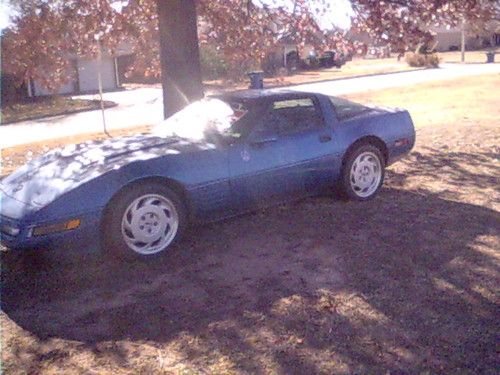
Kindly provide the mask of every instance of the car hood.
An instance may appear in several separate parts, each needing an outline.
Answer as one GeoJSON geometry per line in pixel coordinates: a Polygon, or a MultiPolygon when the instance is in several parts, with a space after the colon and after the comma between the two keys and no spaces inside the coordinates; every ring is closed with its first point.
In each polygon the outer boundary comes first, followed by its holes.
{"type": "Polygon", "coordinates": [[[92,141],[75,145],[71,145],[61,149],[54,150],[38,158],[31,161],[8,176],[0,182],[0,190],[7,196],[25,204],[35,207],[43,207],[64,193],[98,176],[121,167],[134,161],[150,159],[172,153],[179,153],[179,149],[174,145],[187,142],[174,138],[164,138],[148,135],[135,136],[109,139],[104,141],[92,141]]]}

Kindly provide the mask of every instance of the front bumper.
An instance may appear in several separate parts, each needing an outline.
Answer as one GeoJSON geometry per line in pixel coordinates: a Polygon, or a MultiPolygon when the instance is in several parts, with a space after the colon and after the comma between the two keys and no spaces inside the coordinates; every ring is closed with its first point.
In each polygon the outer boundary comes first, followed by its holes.
{"type": "MultiPolygon", "coordinates": [[[[48,248],[80,246],[94,244],[98,243],[99,237],[99,230],[101,218],[101,211],[97,211],[78,215],[81,222],[79,227],[75,229],[61,232],[38,236],[31,236],[32,228],[41,225],[51,224],[51,222],[37,223],[28,223],[22,220],[13,219],[0,214],[0,240],[1,244],[10,249],[48,248]],[[10,234],[6,227],[15,228],[19,228],[19,234],[15,235],[10,234]]],[[[56,222],[67,220],[64,217],[56,222]]]]}

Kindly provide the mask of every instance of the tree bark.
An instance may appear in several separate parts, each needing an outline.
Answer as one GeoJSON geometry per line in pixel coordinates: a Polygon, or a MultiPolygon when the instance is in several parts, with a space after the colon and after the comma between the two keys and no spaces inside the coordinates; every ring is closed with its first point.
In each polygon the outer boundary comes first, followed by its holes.
{"type": "Polygon", "coordinates": [[[183,108],[188,104],[203,97],[203,90],[201,73],[197,29],[197,20],[195,0],[157,0],[157,7],[159,24],[161,68],[163,91],[164,117],[167,118],[183,108]]]}

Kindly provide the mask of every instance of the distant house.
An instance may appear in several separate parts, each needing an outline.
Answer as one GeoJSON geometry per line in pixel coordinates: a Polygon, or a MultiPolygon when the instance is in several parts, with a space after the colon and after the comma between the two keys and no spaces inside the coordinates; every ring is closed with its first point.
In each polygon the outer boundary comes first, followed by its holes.
{"type": "Polygon", "coordinates": [[[390,57],[391,49],[386,42],[373,38],[369,33],[360,31],[354,32],[352,30],[348,30],[345,36],[348,39],[357,44],[356,54],[362,56],[367,59],[381,58],[385,58],[390,57]]]}
{"type": "MultiPolygon", "coordinates": [[[[99,90],[98,75],[99,68],[101,72],[102,89],[105,91],[119,88],[121,84],[118,60],[123,57],[131,55],[131,47],[125,44],[119,46],[114,54],[103,53],[101,60],[95,59],[88,59],[77,57],[70,57],[70,69],[73,69],[75,79],[61,86],[55,94],[79,94],[95,92],[99,90]]],[[[31,80],[27,86],[28,96],[32,97],[37,96],[53,95],[55,93],[46,89],[37,80],[31,80]]]]}
{"type": "MultiPolygon", "coordinates": [[[[500,45],[500,21],[492,21],[478,28],[466,27],[466,37],[465,39],[466,49],[478,49],[487,47],[500,45]]],[[[437,44],[436,50],[441,52],[460,49],[461,43],[461,31],[460,27],[453,27],[441,26],[428,29],[432,33],[437,44]]],[[[373,38],[366,32],[357,32],[348,31],[345,38],[364,44],[367,48],[366,52],[366,57],[375,54],[371,52],[387,46],[382,42],[375,42],[373,38]]]]}
{"type": "Polygon", "coordinates": [[[288,68],[291,72],[297,69],[299,65],[299,55],[297,45],[291,41],[283,39],[277,41],[272,51],[268,53],[265,60],[263,64],[263,69],[267,72],[275,73],[276,70],[283,67],[288,68]]]}
{"type": "MultiPolygon", "coordinates": [[[[457,27],[453,28],[448,28],[444,26],[440,27],[434,28],[430,31],[436,35],[434,37],[437,43],[436,50],[442,52],[453,50],[459,50],[461,47],[461,29],[457,27]]],[[[474,42],[474,37],[466,36],[465,44],[467,49],[471,49],[474,42]]]]}
{"type": "MultiPolygon", "coordinates": [[[[465,42],[465,46],[468,50],[499,46],[500,44],[500,22],[496,21],[491,21],[482,27],[474,29],[470,27],[466,27],[465,42]]],[[[442,52],[452,50],[456,50],[461,48],[461,29],[458,27],[448,27],[444,26],[431,29],[431,30],[435,35],[435,39],[437,43],[437,51],[442,52]]]]}

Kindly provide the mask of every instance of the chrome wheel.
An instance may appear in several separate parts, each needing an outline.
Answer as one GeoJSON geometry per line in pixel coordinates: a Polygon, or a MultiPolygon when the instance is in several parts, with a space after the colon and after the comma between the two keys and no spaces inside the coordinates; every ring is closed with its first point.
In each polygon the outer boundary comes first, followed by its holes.
{"type": "Polygon", "coordinates": [[[175,206],[172,201],[161,195],[155,194],[147,194],[135,199],[126,209],[122,218],[121,229],[123,239],[131,250],[142,255],[150,255],[155,254],[165,249],[175,239],[179,226],[179,216],[175,206]]]}
{"type": "Polygon", "coordinates": [[[356,195],[362,198],[367,198],[376,192],[382,179],[382,165],[377,155],[372,152],[366,151],[358,155],[352,164],[349,177],[350,184],[352,189],[356,195]]]}

